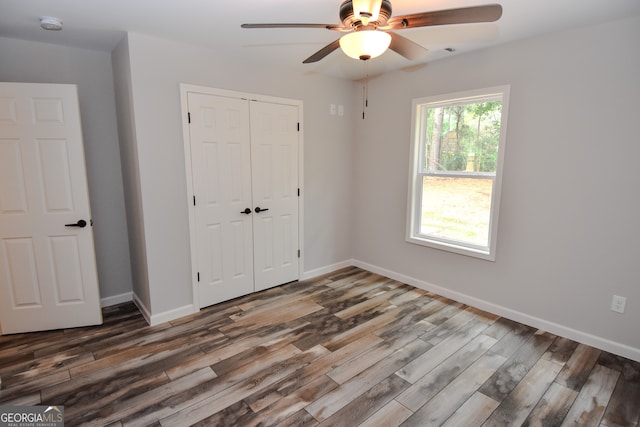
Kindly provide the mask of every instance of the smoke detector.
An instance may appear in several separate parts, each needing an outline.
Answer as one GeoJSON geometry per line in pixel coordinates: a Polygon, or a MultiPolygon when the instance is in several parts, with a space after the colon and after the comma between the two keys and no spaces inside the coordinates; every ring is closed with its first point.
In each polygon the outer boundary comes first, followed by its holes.
{"type": "Polygon", "coordinates": [[[58,31],[62,30],[62,22],[60,19],[53,17],[41,17],[40,20],[40,24],[43,29],[48,30],[54,31],[58,31]]]}

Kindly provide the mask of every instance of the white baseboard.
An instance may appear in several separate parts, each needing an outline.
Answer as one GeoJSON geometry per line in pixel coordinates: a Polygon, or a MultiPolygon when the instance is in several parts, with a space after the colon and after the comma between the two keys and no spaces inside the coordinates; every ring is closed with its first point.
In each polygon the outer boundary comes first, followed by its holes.
{"type": "Polygon", "coordinates": [[[461,293],[390,270],[353,259],[352,265],[377,274],[426,290],[462,303],[506,318],[539,329],[615,354],[640,362],[640,349],[616,342],[565,326],[523,313],[474,297],[461,293]]]}
{"type": "Polygon", "coordinates": [[[305,272],[301,274],[300,280],[305,280],[310,279],[321,276],[325,274],[331,273],[340,269],[347,267],[354,266],[354,260],[346,260],[344,261],[327,266],[305,272]]]}
{"type": "Polygon", "coordinates": [[[161,313],[152,315],[149,322],[150,326],[153,326],[173,320],[195,313],[195,312],[200,311],[191,304],[183,306],[161,313]]]}
{"type": "Polygon", "coordinates": [[[133,293],[133,301],[144,318],[149,325],[151,325],[150,318],[151,320],[151,315],[149,310],[135,293],[133,293]]]}
{"type": "Polygon", "coordinates": [[[102,308],[111,306],[127,302],[133,301],[133,292],[128,292],[122,294],[101,298],[101,306],[102,308]]]}
{"type": "Polygon", "coordinates": [[[133,296],[133,301],[136,305],[145,319],[149,326],[154,326],[192,314],[198,311],[192,304],[180,307],[164,312],[156,314],[151,314],[150,311],[134,293],[133,296]]]}

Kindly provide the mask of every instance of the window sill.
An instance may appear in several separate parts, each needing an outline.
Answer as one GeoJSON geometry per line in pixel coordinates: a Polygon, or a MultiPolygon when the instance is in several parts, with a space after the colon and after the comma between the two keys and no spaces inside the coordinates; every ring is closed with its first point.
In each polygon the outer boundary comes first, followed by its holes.
{"type": "Polygon", "coordinates": [[[410,243],[428,247],[445,251],[467,256],[481,259],[494,262],[495,260],[495,252],[488,249],[476,248],[468,247],[470,246],[459,245],[452,242],[440,241],[412,236],[406,238],[406,241],[410,243]]]}

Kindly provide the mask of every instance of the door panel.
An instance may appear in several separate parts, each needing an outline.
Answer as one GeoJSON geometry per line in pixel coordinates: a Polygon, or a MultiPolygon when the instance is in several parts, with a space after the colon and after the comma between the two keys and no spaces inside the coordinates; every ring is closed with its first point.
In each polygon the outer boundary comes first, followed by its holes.
{"type": "Polygon", "coordinates": [[[41,186],[43,190],[45,211],[48,213],[61,212],[69,212],[74,210],[72,195],[71,181],[69,176],[70,166],[68,160],[67,140],[59,139],[36,139],[37,150],[36,154],[39,159],[41,186]]]}
{"type": "Polygon", "coordinates": [[[20,147],[20,143],[18,139],[0,139],[0,182],[7,183],[12,183],[12,185],[0,185],[0,214],[26,214],[27,210],[25,183],[22,167],[22,157],[20,147]]]}
{"type": "Polygon", "coordinates": [[[240,212],[251,206],[250,143],[249,137],[248,106],[244,100],[193,93],[188,93],[188,105],[191,117],[190,133],[193,185],[196,198],[195,214],[196,262],[199,274],[199,299],[201,308],[253,292],[252,216],[240,212]]]}
{"type": "Polygon", "coordinates": [[[54,270],[55,294],[55,299],[58,304],[82,301],[84,300],[81,265],[79,265],[80,255],[79,244],[77,236],[54,236],[50,238],[50,252],[53,259],[54,270]]]}
{"type": "Polygon", "coordinates": [[[295,280],[299,277],[297,257],[298,245],[298,133],[298,109],[294,106],[253,101],[251,105],[251,141],[253,200],[254,207],[259,207],[268,211],[254,213],[254,241],[256,246],[254,263],[255,285],[256,291],[265,289],[295,280]]]}
{"type": "Polygon", "coordinates": [[[33,239],[29,238],[16,238],[14,239],[4,239],[2,248],[0,250],[5,268],[8,274],[8,288],[10,295],[10,302],[13,307],[19,308],[33,306],[39,306],[41,302],[37,277],[33,239]]]}
{"type": "Polygon", "coordinates": [[[82,219],[89,223],[91,218],[76,86],[66,85],[0,83],[0,325],[3,334],[91,325],[102,323],[92,231],[91,227],[66,227],[82,219]]]}

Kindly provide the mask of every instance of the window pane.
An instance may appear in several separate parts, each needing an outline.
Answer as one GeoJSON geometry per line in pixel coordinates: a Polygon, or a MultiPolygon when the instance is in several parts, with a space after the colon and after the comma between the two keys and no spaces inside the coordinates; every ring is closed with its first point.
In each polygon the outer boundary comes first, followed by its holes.
{"type": "Polygon", "coordinates": [[[420,227],[420,234],[449,240],[453,240],[483,247],[487,247],[489,242],[489,228],[491,212],[491,203],[493,182],[493,178],[475,178],[423,176],[422,197],[422,213],[420,227]]]}
{"type": "Polygon", "coordinates": [[[422,163],[423,171],[430,173],[436,173],[440,171],[459,171],[491,173],[495,173],[497,164],[502,101],[488,101],[486,102],[463,103],[447,106],[435,106],[427,109],[425,132],[423,138],[425,144],[422,163]]]}

